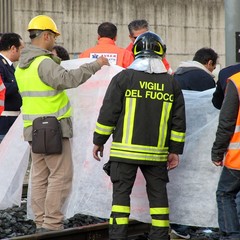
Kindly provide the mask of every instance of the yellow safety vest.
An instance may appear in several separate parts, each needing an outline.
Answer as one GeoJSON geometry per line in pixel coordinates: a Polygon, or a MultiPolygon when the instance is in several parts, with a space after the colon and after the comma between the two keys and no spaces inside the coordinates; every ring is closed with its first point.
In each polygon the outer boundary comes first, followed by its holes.
{"type": "Polygon", "coordinates": [[[63,118],[67,118],[71,116],[71,108],[69,100],[67,95],[65,91],[61,90],[57,90],[49,86],[42,82],[38,74],[38,68],[40,63],[45,59],[50,58],[46,56],[40,56],[35,59],[28,68],[20,68],[18,65],[15,72],[15,75],[19,90],[22,97],[23,104],[22,105],[22,112],[24,124],[24,128],[25,127],[31,126],[34,119],[41,116],[55,116],[59,120],[63,118]]]}

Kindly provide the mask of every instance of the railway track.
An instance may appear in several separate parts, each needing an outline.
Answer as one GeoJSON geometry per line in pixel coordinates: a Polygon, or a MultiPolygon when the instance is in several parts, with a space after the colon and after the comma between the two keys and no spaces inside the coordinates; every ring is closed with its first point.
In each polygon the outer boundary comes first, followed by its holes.
{"type": "MultiPolygon", "coordinates": [[[[27,235],[23,236],[10,238],[10,239],[15,240],[43,240],[47,239],[56,240],[108,240],[108,223],[106,222],[107,223],[102,223],[74,228],[67,229],[60,231],[54,231],[43,233],[39,233],[31,235],[27,235]]],[[[149,231],[149,224],[143,223],[133,220],[129,222],[128,240],[132,240],[138,237],[139,236],[143,236],[145,232],[149,231]]]]}
{"type": "MultiPolygon", "coordinates": [[[[9,238],[7,239],[20,240],[45,240],[43,239],[60,240],[108,240],[108,222],[104,223],[100,223],[70,228],[60,231],[54,231],[45,233],[41,233],[30,235],[26,235],[18,237],[9,238]]],[[[132,220],[129,224],[129,233],[128,240],[138,239],[145,240],[146,233],[148,232],[150,225],[145,223],[137,222],[139,221],[132,220]]],[[[194,232],[190,240],[214,240],[219,239],[215,235],[211,235],[207,236],[206,234],[200,234],[202,233],[197,234],[194,232]]],[[[28,184],[23,184],[22,198],[27,198],[28,184]]],[[[176,236],[171,234],[171,240],[183,240],[176,236]]]]}

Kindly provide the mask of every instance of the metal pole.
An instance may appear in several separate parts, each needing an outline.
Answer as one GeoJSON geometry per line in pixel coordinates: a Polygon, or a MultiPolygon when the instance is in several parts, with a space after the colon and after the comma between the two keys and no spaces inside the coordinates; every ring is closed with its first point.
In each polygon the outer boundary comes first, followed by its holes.
{"type": "Polygon", "coordinates": [[[226,66],[240,62],[240,16],[239,12],[240,6],[240,0],[224,0],[225,14],[225,40],[226,60],[226,66]]]}
{"type": "Polygon", "coordinates": [[[13,27],[13,5],[12,0],[0,0],[0,33],[11,32],[13,27]]]}

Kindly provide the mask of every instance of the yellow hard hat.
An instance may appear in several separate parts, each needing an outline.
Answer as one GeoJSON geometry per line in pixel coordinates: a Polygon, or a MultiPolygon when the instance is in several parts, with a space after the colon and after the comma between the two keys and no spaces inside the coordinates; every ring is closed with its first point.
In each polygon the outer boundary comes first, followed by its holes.
{"type": "Polygon", "coordinates": [[[50,30],[56,34],[56,35],[60,35],[59,30],[58,32],[57,27],[55,23],[52,18],[49,17],[45,15],[38,15],[31,20],[28,25],[28,31],[33,30],[50,30]]]}

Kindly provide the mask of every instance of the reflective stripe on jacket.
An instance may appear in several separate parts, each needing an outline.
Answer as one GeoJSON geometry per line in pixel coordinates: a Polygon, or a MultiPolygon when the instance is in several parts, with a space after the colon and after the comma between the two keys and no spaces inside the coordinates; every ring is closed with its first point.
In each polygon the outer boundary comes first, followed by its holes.
{"type": "Polygon", "coordinates": [[[32,125],[32,121],[36,118],[42,116],[55,116],[59,120],[63,118],[67,118],[71,116],[71,108],[69,100],[67,94],[62,90],[57,90],[49,86],[42,82],[38,74],[38,67],[41,62],[45,59],[50,57],[45,56],[41,56],[34,59],[34,60],[28,68],[21,68],[17,67],[15,74],[20,93],[22,97],[23,101],[22,112],[24,124],[25,128],[32,125]]]}
{"type": "Polygon", "coordinates": [[[173,79],[169,74],[150,74],[143,72],[128,69],[121,72],[114,77],[111,82],[106,93],[100,113],[98,118],[94,135],[94,144],[99,145],[104,145],[110,135],[113,134],[113,140],[110,153],[110,160],[113,161],[158,165],[162,162],[167,162],[167,157],[169,152],[180,154],[182,153],[185,139],[185,113],[183,96],[181,90],[173,79]]]}
{"type": "MultiPolygon", "coordinates": [[[[226,154],[224,164],[227,167],[232,169],[236,169],[240,170],[240,157],[239,153],[240,147],[240,109],[239,107],[234,133],[230,141],[226,154]]],[[[238,74],[235,74],[229,78],[229,81],[232,81],[235,85],[238,93],[239,99],[240,97],[240,73],[236,73],[238,74]]]]}
{"type": "Polygon", "coordinates": [[[4,106],[5,94],[5,89],[6,91],[4,84],[2,80],[2,79],[0,74],[0,116],[4,110],[4,106]]]}

